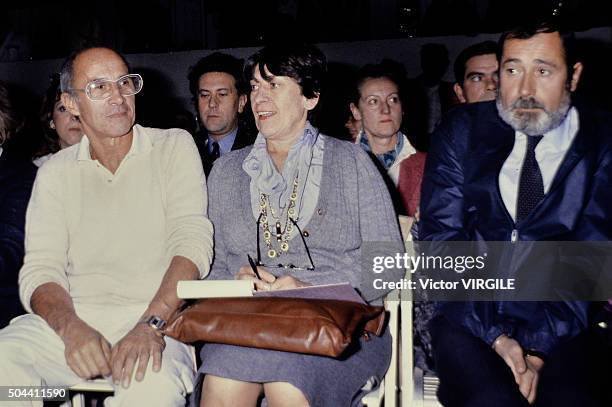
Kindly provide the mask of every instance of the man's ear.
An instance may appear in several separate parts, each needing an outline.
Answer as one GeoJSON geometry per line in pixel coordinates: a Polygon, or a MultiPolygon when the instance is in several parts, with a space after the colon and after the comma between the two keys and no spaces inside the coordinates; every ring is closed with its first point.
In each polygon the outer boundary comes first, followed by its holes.
{"type": "Polygon", "coordinates": [[[361,113],[360,112],[356,105],[352,102],[351,102],[349,106],[350,109],[353,116],[356,121],[361,121],[362,119],[361,113]]]}
{"type": "Polygon", "coordinates": [[[239,96],[238,105],[238,113],[242,113],[247,102],[247,95],[246,95],[243,94],[239,96]]]}
{"type": "Polygon", "coordinates": [[[305,108],[309,111],[314,109],[318,103],[319,101],[319,93],[315,93],[315,95],[311,98],[307,98],[304,96],[305,101],[304,104],[305,108]]]}
{"type": "Polygon", "coordinates": [[[460,102],[461,103],[466,103],[467,101],[464,95],[462,87],[457,83],[455,83],[453,87],[453,89],[457,97],[457,98],[460,102]]]}
{"type": "Polygon", "coordinates": [[[76,97],[69,93],[65,92],[64,91],[61,95],[61,99],[62,103],[64,106],[69,112],[71,114],[75,116],[80,116],[80,114],[76,101],[76,97]]]}
{"type": "Polygon", "coordinates": [[[580,62],[574,63],[572,76],[570,84],[570,91],[573,92],[576,90],[580,79],[583,68],[583,64],[580,62]]]}

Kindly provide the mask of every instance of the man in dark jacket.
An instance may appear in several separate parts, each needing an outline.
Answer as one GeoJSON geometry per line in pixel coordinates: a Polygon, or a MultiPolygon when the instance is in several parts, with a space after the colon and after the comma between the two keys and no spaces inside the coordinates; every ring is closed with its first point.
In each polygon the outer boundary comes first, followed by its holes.
{"type": "Polygon", "coordinates": [[[217,52],[200,59],[190,70],[188,76],[190,89],[197,112],[197,117],[199,124],[199,131],[193,136],[200,153],[205,173],[208,176],[214,162],[218,157],[232,150],[236,150],[252,144],[255,138],[253,132],[249,130],[245,124],[241,125],[239,119],[244,110],[247,103],[247,98],[245,86],[242,76],[242,61],[230,55],[217,52]]]}
{"type": "MultiPolygon", "coordinates": [[[[421,202],[420,238],[433,241],[573,241],[612,240],[612,223],[609,214],[612,197],[612,121],[610,117],[572,105],[570,95],[578,86],[583,64],[574,60],[571,36],[562,34],[550,24],[508,31],[501,37],[500,82],[498,101],[465,105],[452,111],[437,130],[427,163],[421,202]]],[[[440,379],[439,398],[445,406],[527,406],[535,402],[539,406],[598,406],[587,386],[580,339],[587,325],[587,303],[575,301],[561,302],[492,302],[449,302],[440,304],[437,315],[431,323],[436,369],[440,379]]]]}

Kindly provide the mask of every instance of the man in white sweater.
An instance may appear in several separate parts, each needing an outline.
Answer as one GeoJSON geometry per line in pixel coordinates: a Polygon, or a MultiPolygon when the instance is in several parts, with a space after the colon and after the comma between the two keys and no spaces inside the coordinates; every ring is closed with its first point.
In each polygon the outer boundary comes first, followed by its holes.
{"type": "MultiPolygon", "coordinates": [[[[115,386],[115,396],[105,402],[107,406],[178,406],[184,404],[185,396],[192,388],[193,367],[188,346],[161,335],[164,324],[182,305],[176,294],[177,280],[203,278],[208,272],[212,253],[212,226],[206,217],[206,185],[197,149],[190,135],[182,130],[158,130],[135,125],[135,94],[142,89],[142,77],[130,73],[125,59],[112,49],[89,48],[68,58],[61,71],[62,102],[70,112],[80,118],[85,135],[80,143],[53,156],[39,171],[26,217],[26,254],[19,278],[21,301],[30,313],[17,318],[0,333],[0,384],[12,386],[70,386],[85,379],[103,376],[115,386]]],[[[23,405],[39,405],[43,403],[30,401],[23,405]]]]}

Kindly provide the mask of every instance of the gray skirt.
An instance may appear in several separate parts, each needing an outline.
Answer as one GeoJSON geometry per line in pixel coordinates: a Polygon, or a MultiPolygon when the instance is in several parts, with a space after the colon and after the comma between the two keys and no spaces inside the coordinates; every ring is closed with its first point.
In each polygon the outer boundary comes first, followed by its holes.
{"type": "Polygon", "coordinates": [[[192,395],[192,405],[198,406],[201,395],[202,380],[206,374],[248,382],[260,383],[277,382],[287,382],[300,389],[312,407],[338,407],[361,406],[362,387],[372,378],[377,384],[385,374],[390,362],[391,352],[391,337],[387,329],[381,337],[372,336],[367,342],[363,337],[356,343],[354,347],[346,352],[338,359],[326,357],[217,344],[205,344],[201,351],[202,364],[198,371],[194,391],[192,395]]]}

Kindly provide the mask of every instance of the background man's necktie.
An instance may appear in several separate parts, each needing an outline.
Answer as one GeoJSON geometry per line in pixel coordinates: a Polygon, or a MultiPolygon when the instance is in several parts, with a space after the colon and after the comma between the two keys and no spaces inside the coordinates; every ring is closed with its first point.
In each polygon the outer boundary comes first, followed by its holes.
{"type": "Polygon", "coordinates": [[[521,171],[519,185],[517,204],[517,208],[516,223],[527,217],[544,196],[544,189],[542,175],[536,159],[535,152],[536,147],[543,137],[544,136],[527,136],[527,149],[521,171]]]}
{"type": "Polygon", "coordinates": [[[220,155],[220,150],[219,145],[217,142],[213,142],[212,145],[212,150],[210,155],[213,161],[215,161],[220,155]]]}

